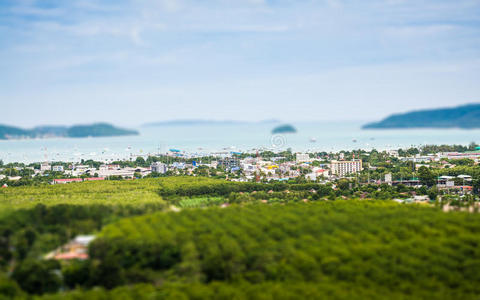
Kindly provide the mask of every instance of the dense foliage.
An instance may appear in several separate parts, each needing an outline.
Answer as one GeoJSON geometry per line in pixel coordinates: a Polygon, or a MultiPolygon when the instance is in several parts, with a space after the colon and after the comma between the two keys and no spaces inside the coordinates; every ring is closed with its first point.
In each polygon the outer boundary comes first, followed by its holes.
{"type": "Polygon", "coordinates": [[[438,294],[451,297],[467,297],[480,293],[480,277],[478,271],[480,267],[480,217],[476,214],[454,213],[446,214],[433,208],[397,205],[389,202],[351,201],[338,201],[307,204],[269,205],[254,205],[224,209],[212,208],[205,210],[185,210],[179,213],[159,214],[124,219],[106,227],[90,249],[92,260],[86,267],[95,279],[83,278],[79,284],[98,284],[109,288],[128,283],[144,282],[154,284],[161,282],[208,283],[219,281],[233,284],[244,282],[251,284],[265,284],[269,282],[330,282],[377,290],[389,290],[395,295],[424,296],[438,294]]]}
{"type": "MultiPolygon", "coordinates": [[[[418,299],[420,295],[404,295],[377,287],[373,289],[365,286],[357,286],[342,282],[325,280],[321,282],[265,282],[254,284],[247,282],[234,283],[220,282],[215,282],[208,284],[195,283],[183,284],[174,284],[166,283],[160,287],[148,284],[141,284],[130,286],[125,286],[109,290],[99,288],[87,291],[77,290],[72,292],[33,298],[41,300],[55,300],[60,299],[64,300],[103,299],[147,300],[154,299],[167,299],[184,300],[191,299],[195,300],[214,299],[229,300],[233,299],[240,300],[263,299],[267,300],[298,299],[343,299],[347,300],[356,299],[418,299]]],[[[432,297],[436,299],[444,299],[449,297],[440,291],[425,294],[425,299],[432,297]]]]}
{"type": "Polygon", "coordinates": [[[393,196],[406,196],[413,190],[404,186],[372,185],[358,185],[355,181],[343,179],[333,184],[301,183],[240,183],[201,177],[165,177],[138,180],[90,182],[51,186],[31,186],[0,189],[0,297],[27,299],[33,294],[46,294],[40,299],[149,299],[153,298],[172,299],[307,299],[318,298],[339,299],[472,298],[480,293],[480,215],[457,212],[445,213],[434,207],[396,204],[390,201],[356,200],[337,200],[342,197],[352,199],[367,194],[374,199],[389,199],[393,196]],[[78,235],[87,233],[99,236],[90,247],[90,259],[83,261],[58,262],[43,259],[44,255],[78,235]]]}
{"type": "Polygon", "coordinates": [[[283,191],[287,190],[296,191],[305,191],[313,189],[322,193],[328,194],[330,190],[329,186],[323,184],[313,183],[295,184],[274,182],[270,184],[250,182],[232,182],[221,180],[202,177],[196,177],[192,178],[184,177],[172,177],[174,178],[163,179],[159,181],[160,185],[160,194],[165,197],[186,196],[211,195],[223,196],[228,195],[233,192],[274,191],[283,191]]]}

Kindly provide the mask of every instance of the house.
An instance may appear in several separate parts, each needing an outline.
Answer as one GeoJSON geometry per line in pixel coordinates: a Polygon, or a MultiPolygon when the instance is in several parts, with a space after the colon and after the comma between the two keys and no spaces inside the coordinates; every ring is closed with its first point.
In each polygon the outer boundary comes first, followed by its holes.
{"type": "Polygon", "coordinates": [[[44,172],[46,171],[50,171],[51,169],[51,165],[47,162],[43,162],[45,163],[41,163],[40,167],[40,171],[44,172]]]}
{"type": "Polygon", "coordinates": [[[296,153],[296,163],[310,162],[308,161],[310,161],[310,157],[308,153],[296,153]]]}
{"type": "Polygon", "coordinates": [[[75,182],[81,182],[84,180],[81,178],[70,178],[66,179],[53,179],[52,184],[63,184],[75,182]]]}
{"type": "Polygon", "coordinates": [[[240,167],[239,162],[239,160],[235,157],[226,157],[218,160],[218,165],[226,169],[230,169],[228,170],[238,167],[240,167]]]}
{"type": "Polygon", "coordinates": [[[103,177],[90,177],[88,178],[84,178],[83,181],[101,181],[106,179],[103,177]]]}
{"type": "Polygon", "coordinates": [[[151,167],[151,172],[156,173],[165,174],[167,172],[168,168],[169,167],[165,164],[160,162],[156,162],[152,164],[151,163],[150,169],[151,167]]]}
{"type": "Polygon", "coordinates": [[[61,165],[56,165],[52,167],[52,171],[58,172],[62,172],[64,171],[64,167],[61,165]]]}
{"type": "Polygon", "coordinates": [[[91,242],[96,238],[92,235],[80,235],[68,243],[49,253],[44,257],[45,259],[68,260],[76,259],[83,260],[88,259],[88,247],[91,242]]]}
{"type": "Polygon", "coordinates": [[[415,195],[413,198],[415,202],[423,202],[428,201],[430,200],[428,195],[415,195]]]}

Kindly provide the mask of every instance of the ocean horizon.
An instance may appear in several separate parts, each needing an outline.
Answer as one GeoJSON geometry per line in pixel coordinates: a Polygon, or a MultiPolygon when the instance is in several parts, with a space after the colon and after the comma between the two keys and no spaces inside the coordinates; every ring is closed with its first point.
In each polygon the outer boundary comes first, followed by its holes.
{"type": "Polygon", "coordinates": [[[297,130],[295,134],[271,134],[272,129],[279,124],[265,123],[238,123],[152,126],[135,128],[141,133],[137,136],[127,136],[96,138],[61,138],[6,140],[0,140],[0,159],[6,163],[13,162],[29,163],[47,161],[51,162],[60,161],[76,162],[89,159],[101,161],[112,161],[164,153],[170,149],[176,149],[192,155],[204,155],[221,152],[253,152],[257,150],[266,150],[279,151],[289,149],[295,152],[325,152],[360,149],[369,150],[373,149],[382,150],[405,148],[430,144],[466,144],[479,141],[480,129],[394,129],[370,130],[360,129],[364,122],[356,121],[344,121],[340,122],[290,122],[297,130]]]}

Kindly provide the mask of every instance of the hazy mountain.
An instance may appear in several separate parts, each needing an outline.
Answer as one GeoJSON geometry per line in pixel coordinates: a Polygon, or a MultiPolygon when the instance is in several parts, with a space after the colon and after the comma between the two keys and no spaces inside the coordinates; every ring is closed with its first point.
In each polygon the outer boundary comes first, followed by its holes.
{"type": "Polygon", "coordinates": [[[279,121],[274,119],[270,120],[266,120],[257,122],[239,121],[235,120],[215,120],[193,119],[184,119],[182,120],[173,120],[147,123],[141,126],[147,127],[168,126],[190,126],[213,125],[234,125],[245,124],[258,123],[262,124],[269,123],[278,123],[279,121]]]}
{"type": "Polygon", "coordinates": [[[33,137],[31,130],[27,130],[11,126],[5,125],[0,125],[0,139],[7,139],[11,137],[33,137]]]}
{"type": "Polygon", "coordinates": [[[89,125],[77,125],[69,127],[65,126],[39,126],[32,129],[24,129],[16,127],[4,125],[0,125],[0,139],[10,139],[33,138],[58,137],[104,137],[115,136],[134,135],[138,135],[138,131],[120,128],[119,128],[107,123],[97,123],[89,125]]]}
{"type": "Polygon", "coordinates": [[[361,128],[368,129],[420,128],[463,128],[465,129],[480,128],[480,104],[470,104],[452,108],[431,109],[415,111],[401,114],[394,114],[378,122],[374,122],[365,125],[361,128]]]}

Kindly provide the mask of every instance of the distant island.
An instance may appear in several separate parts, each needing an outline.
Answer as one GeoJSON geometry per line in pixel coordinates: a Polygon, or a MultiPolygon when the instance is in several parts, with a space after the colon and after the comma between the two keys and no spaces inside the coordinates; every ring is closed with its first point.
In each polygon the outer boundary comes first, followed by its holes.
{"type": "Polygon", "coordinates": [[[148,123],[141,125],[147,127],[171,126],[191,126],[214,125],[238,125],[256,123],[264,124],[273,123],[279,123],[279,121],[274,119],[270,120],[265,120],[257,122],[240,121],[234,120],[215,120],[193,119],[182,119],[178,120],[172,120],[156,122],[148,123]]]}
{"type": "Polygon", "coordinates": [[[380,121],[367,124],[362,127],[364,129],[396,129],[419,128],[458,128],[467,129],[480,128],[480,104],[470,104],[451,108],[431,109],[415,111],[401,114],[394,114],[380,121]]]}
{"type": "Polygon", "coordinates": [[[107,123],[94,123],[96,124],[84,125],[75,125],[70,127],[64,126],[39,126],[32,129],[24,129],[16,127],[4,125],[0,125],[0,139],[17,139],[38,138],[61,137],[81,138],[84,137],[106,137],[132,135],[139,135],[138,131],[120,128],[119,128],[107,123]]]}
{"type": "Polygon", "coordinates": [[[297,132],[296,128],[289,124],[286,124],[275,127],[272,131],[272,134],[291,133],[295,133],[297,132]]]}

